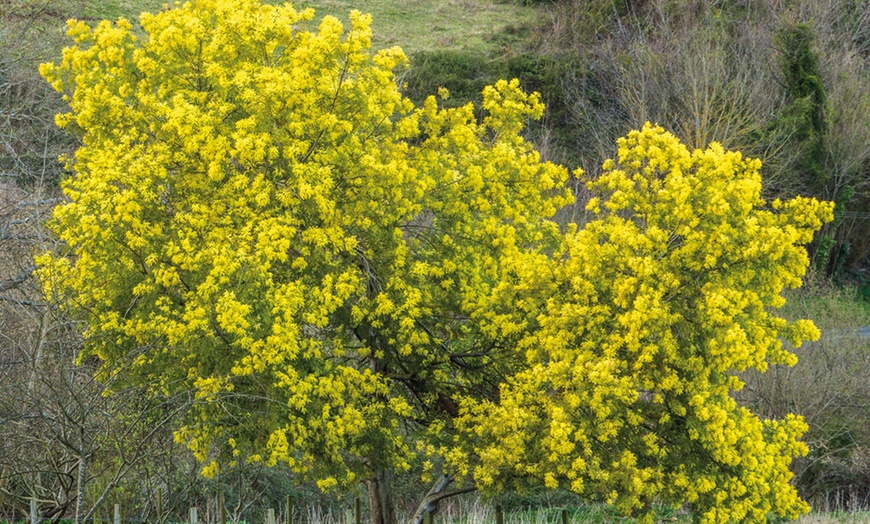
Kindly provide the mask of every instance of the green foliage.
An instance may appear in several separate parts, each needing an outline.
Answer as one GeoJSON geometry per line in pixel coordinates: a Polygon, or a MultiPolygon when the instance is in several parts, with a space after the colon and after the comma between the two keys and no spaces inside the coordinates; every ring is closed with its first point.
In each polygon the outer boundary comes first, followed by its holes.
{"type": "Polygon", "coordinates": [[[529,131],[533,136],[547,131],[557,151],[557,158],[569,164],[576,164],[578,160],[576,152],[571,146],[581,140],[581,130],[572,124],[571,103],[565,88],[565,78],[584,75],[584,68],[577,54],[559,58],[544,54],[528,52],[499,55],[487,55],[476,51],[454,50],[435,50],[416,53],[411,59],[411,67],[402,77],[404,94],[418,104],[440,88],[446,88],[451,96],[441,103],[446,107],[458,107],[470,103],[479,108],[482,101],[481,95],[483,88],[501,78],[517,78],[525,91],[540,93],[546,108],[541,123],[529,121],[529,131]]]}
{"type": "Polygon", "coordinates": [[[557,104],[559,113],[565,111],[560,82],[566,73],[579,67],[577,60],[557,59],[551,56],[534,53],[517,53],[509,55],[487,55],[474,51],[442,50],[421,52],[412,56],[410,69],[403,78],[405,83],[404,92],[412,100],[419,103],[440,87],[448,88],[451,98],[444,104],[456,107],[470,102],[480,105],[482,89],[499,78],[517,78],[524,90],[545,93],[549,113],[553,113],[552,103],[557,104]]]}
{"type": "Polygon", "coordinates": [[[782,74],[790,102],[781,112],[772,125],[778,128],[786,129],[792,137],[793,146],[801,152],[794,166],[795,172],[793,176],[802,182],[799,187],[808,187],[813,195],[819,195],[829,176],[826,167],[826,151],[824,140],[827,127],[825,116],[826,95],[819,68],[818,59],[813,49],[814,37],[811,26],[804,24],[785,25],[776,35],[775,44],[779,53],[782,74]]]}
{"type": "Polygon", "coordinates": [[[572,78],[583,77],[588,74],[586,66],[578,54],[567,54],[557,57],[552,55],[528,52],[515,54],[504,58],[498,74],[502,77],[518,79],[525,90],[541,93],[546,109],[540,127],[532,126],[532,132],[541,132],[541,127],[548,132],[551,143],[546,145],[556,150],[551,152],[551,157],[556,158],[568,165],[578,165],[580,159],[572,145],[583,141],[583,130],[574,124],[571,96],[567,79],[572,78]]]}
{"type": "Polygon", "coordinates": [[[823,112],[825,100],[824,87],[820,78],[818,59],[812,48],[814,41],[814,36],[811,25],[805,24],[792,24],[781,28],[777,35],[775,43],[781,56],[781,65],[789,95],[795,100],[805,98],[810,98],[814,110],[811,116],[812,128],[823,131],[825,127],[823,112]]]}
{"type": "Polygon", "coordinates": [[[827,275],[837,278],[843,275],[844,266],[851,252],[850,238],[844,238],[840,229],[844,222],[847,207],[855,195],[854,186],[843,186],[835,199],[834,220],[823,231],[816,240],[814,247],[813,260],[817,270],[827,275]]]}
{"type": "Polygon", "coordinates": [[[491,84],[497,77],[498,67],[494,59],[479,51],[459,50],[433,50],[418,52],[411,57],[410,69],[402,77],[404,94],[416,104],[420,104],[440,88],[446,88],[451,95],[441,103],[449,107],[459,107],[472,102],[479,108],[482,102],[482,92],[484,87],[491,84]]]}

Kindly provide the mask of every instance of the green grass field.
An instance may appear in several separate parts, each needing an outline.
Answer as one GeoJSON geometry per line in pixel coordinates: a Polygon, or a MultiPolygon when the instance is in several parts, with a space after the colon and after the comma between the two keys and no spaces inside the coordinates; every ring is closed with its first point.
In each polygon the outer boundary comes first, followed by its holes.
{"type": "Polygon", "coordinates": [[[787,319],[810,318],[823,333],[828,332],[846,331],[865,326],[870,326],[870,303],[859,288],[848,284],[836,284],[816,271],[811,269],[808,273],[801,288],[787,291],[784,295],[788,301],[779,312],[787,319]]]}
{"type": "MultiPolygon", "coordinates": [[[[312,8],[316,10],[315,22],[327,15],[332,15],[347,22],[349,12],[355,9],[373,15],[374,47],[378,49],[398,45],[410,54],[421,50],[444,49],[471,49],[488,51],[510,43],[510,39],[504,37],[533,22],[537,12],[534,8],[524,6],[520,1],[502,0],[331,0],[303,0],[292,4],[298,8],[312,8]]],[[[142,11],[156,12],[167,3],[161,0],[88,0],[81,16],[90,20],[126,18],[136,20],[142,11]]],[[[269,3],[280,4],[282,0],[265,0],[269,3]]]]}
{"type": "Polygon", "coordinates": [[[160,10],[167,2],[160,0],[86,0],[83,12],[81,16],[90,20],[98,20],[107,19],[114,20],[121,16],[130,19],[138,19],[140,12],[155,12],[160,10]]]}

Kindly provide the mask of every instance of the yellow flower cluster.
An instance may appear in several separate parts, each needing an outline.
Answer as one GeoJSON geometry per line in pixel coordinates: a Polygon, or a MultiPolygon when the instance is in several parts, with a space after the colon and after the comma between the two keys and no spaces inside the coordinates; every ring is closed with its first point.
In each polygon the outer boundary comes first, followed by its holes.
{"type": "Polygon", "coordinates": [[[416,451],[399,425],[406,421],[450,418],[449,401],[459,391],[486,388],[502,370],[485,366],[493,358],[476,346],[496,344],[487,333],[498,320],[491,291],[503,277],[502,262],[532,245],[556,244],[558,229],[548,218],[572,198],[565,186],[567,170],[544,162],[520,133],[525,122],[542,114],[539,97],[521,92],[517,81],[496,83],[484,93],[487,117],[479,122],[472,106],[443,110],[434,96],[418,109],[398,92],[394,70],[407,62],[398,47],[370,54],[370,17],[353,11],[348,30],[333,16],[313,24],[314,12],[244,0],[195,0],[140,18],[144,36],[137,39],[129,22],[69,25],[76,44],[64,51],[61,63],[42,65],[42,74],[66,97],[71,111],[57,117],[58,124],[81,137],[83,146],[67,162],[72,174],[63,184],[68,200],[56,209],[51,226],[67,249],[39,256],[39,271],[47,293],[88,323],[84,355],[102,359],[102,374],[124,373],[128,380],[164,393],[191,389],[199,401],[178,436],[206,463],[204,474],[218,474],[221,461],[283,462],[327,488],[342,488],[383,469],[408,469],[416,451]]]}
{"type": "Polygon", "coordinates": [[[529,364],[501,385],[498,402],[467,397],[458,424],[463,436],[441,451],[459,471],[468,472],[483,489],[502,490],[531,475],[550,487],[562,487],[592,497],[603,494],[622,511],[650,522],[652,501],[679,506],[688,501],[702,522],[764,521],[770,513],[793,518],[809,509],[789,483],[791,458],[807,453],[799,439],[807,427],[799,417],[763,421],[735,402],[730,394],[743,386],[737,374],[751,367],[763,370],[770,364],[795,364],[795,356],[782,346],[784,339],[795,345],[820,335],[810,321],[787,322],[775,315],[784,286],[798,286],[807,264],[805,245],[822,223],[832,219],[832,205],[804,198],[768,204],[761,199],[760,163],[712,144],[706,150],[688,151],[676,138],[649,124],[619,141],[618,159],[606,162],[604,175],[588,184],[595,194],[588,207],[597,216],[577,231],[568,232],[553,257],[526,255],[513,264],[516,285],[503,286],[504,299],[537,305],[515,315],[509,329],[524,319],[523,334],[517,345],[529,364]]]}
{"type": "MultiPolygon", "coordinates": [[[[808,260],[802,246],[832,214],[831,205],[804,198],[767,204],[760,197],[759,163],[715,145],[691,153],[670,134],[649,125],[619,141],[618,156],[589,187],[596,194],[587,207],[597,218],[561,232],[551,216],[572,200],[565,169],[545,162],[521,134],[525,122],[543,113],[538,95],[523,93],[515,79],[485,88],[481,121],[472,106],[444,110],[432,96],[418,109],[398,92],[394,70],[407,60],[397,47],[370,55],[370,17],[354,11],[348,31],[332,16],[313,26],[313,12],[247,0],[195,0],[141,19],[145,37],[137,39],[129,22],[69,25],[75,45],[65,50],[60,64],[44,64],[42,73],[71,105],[57,123],[81,137],[82,146],[67,162],[72,174],[63,185],[68,201],[56,208],[51,226],[66,248],[37,257],[45,292],[88,324],[84,357],[97,356],[104,375],[118,375],[162,394],[191,390],[198,401],[175,438],[189,446],[210,476],[239,461],[286,464],[324,489],[341,489],[384,470],[406,470],[429,455],[491,492],[532,480],[606,500],[649,521],[650,502],[690,503],[704,522],[761,521],[769,514],[794,516],[808,509],[789,484],[789,461],[807,450],[798,439],[806,427],[798,417],[763,422],[732,400],[742,370],[795,362],[782,340],[795,344],[819,335],[810,322],[788,323],[775,315],[783,287],[799,285],[808,260]]],[[[428,476],[436,460],[420,464],[428,476]]]]}

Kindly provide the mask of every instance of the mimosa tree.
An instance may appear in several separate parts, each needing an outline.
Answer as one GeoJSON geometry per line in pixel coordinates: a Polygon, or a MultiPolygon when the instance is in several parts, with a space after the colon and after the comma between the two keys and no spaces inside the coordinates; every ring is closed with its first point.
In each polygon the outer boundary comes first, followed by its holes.
{"type": "Polygon", "coordinates": [[[729,398],[742,368],[792,361],[777,337],[798,341],[818,334],[809,323],[786,324],[771,312],[783,287],[798,285],[807,260],[802,247],[831,212],[830,206],[804,199],[768,206],[759,199],[758,164],[717,148],[691,154],[660,129],[649,127],[623,144],[619,162],[600,181],[602,216],[579,230],[562,231],[551,217],[571,199],[565,169],[545,162],[521,134],[526,120],[542,115],[541,101],[504,80],[486,89],[480,121],[471,106],[443,110],[434,96],[418,108],[400,95],[393,70],[406,61],[397,47],[370,55],[370,17],[353,12],[349,32],[332,16],[306,31],[313,11],[263,5],[254,0],[197,0],[141,19],[145,35],[141,41],[127,22],[69,25],[75,45],[42,71],[72,107],[57,123],[82,138],[64,187],[68,200],[56,209],[51,226],[67,249],[37,257],[47,294],[88,324],[84,354],[101,360],[100,375],[162,393],[191,390],[199,400],[176,435],[203,461],[206,476],[237,460],[282,463],[326,490],[367,482],[373,524],[394,521],[385,478],[418,462],[443,464],[449,477],[494,493],[519,480],[564,486],[591,497],[602,494],[627,512],[642,513],[651,501],[690,502],[709,520],[797,514],[806,508],[788,483],[790,458],[802,452],[800,419],[761,422],[729,398]]]}
{"type": "Polygon", "coordinates": [[[744,386],[738,374],[752,367],[764,371],[770,365],[795,365],[797,358],[783,346],[820,336],[808,319],[790,323],[774,314],[785,302],[782,289],[799,286],[809,259],[804,246],[823,223],[832,219],[832,205],[805,198],[765,203],[761,198],[760,162],[723,149],[718,144],[691,152],[664,130],[648,125],[620,140],[617,160],[605,162],[603,176],[589,185],[596,194],[587,207],[596,217],[579,230],[570,230],[553,256],[529,252],[510,261],[514,285],[502,287],[504,294],[523,297],[503,325],[523,332],[516,349],[525,355],[527,366],[504,381],[498,400],[466,398],[457,426],[460,430],[455,446],[442,448],[455,469],[472,474],[480,488],[500,491],[531,476],[550,488],[559,487],[613,503],[625,513],[648,514],[652,501],[678,506],[688,502],[702,522],[764,522],[769,514],[794,517],[810,509],[790,484],[789,462],[808,450],[799,439],[807,427],[800,417],[790,415],[783,420],[760,420],[730,396],[744,386]]]}

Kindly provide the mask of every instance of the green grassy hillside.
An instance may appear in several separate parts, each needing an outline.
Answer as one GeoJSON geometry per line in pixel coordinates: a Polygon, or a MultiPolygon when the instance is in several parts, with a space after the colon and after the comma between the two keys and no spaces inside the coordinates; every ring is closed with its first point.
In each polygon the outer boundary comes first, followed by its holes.
{"type": "MultiPolygon", "coordinates": [[[[398,45],[408,53],[436,49],[460,49],[491,50],[504,43],[493,37],[515,27],[531,24],[535,19],[537,10],[518,1],[471,0],[303,0],[292,4],[298,8],[313,8],[316,12],[316,21],[326,15],[332,15],[346,21],[351,10],[356,10],[373,15],[374,47],[380,48],[398,45]]],[[[81,7],[79,16],[89,19],[115,19],[121,16],[135,20],[142,11],[155,12],[167,3],[159,0],[87,0],[81,7]]],[[[267,0],[267,3],[283,3],[278,0],[267,0]]]]}

